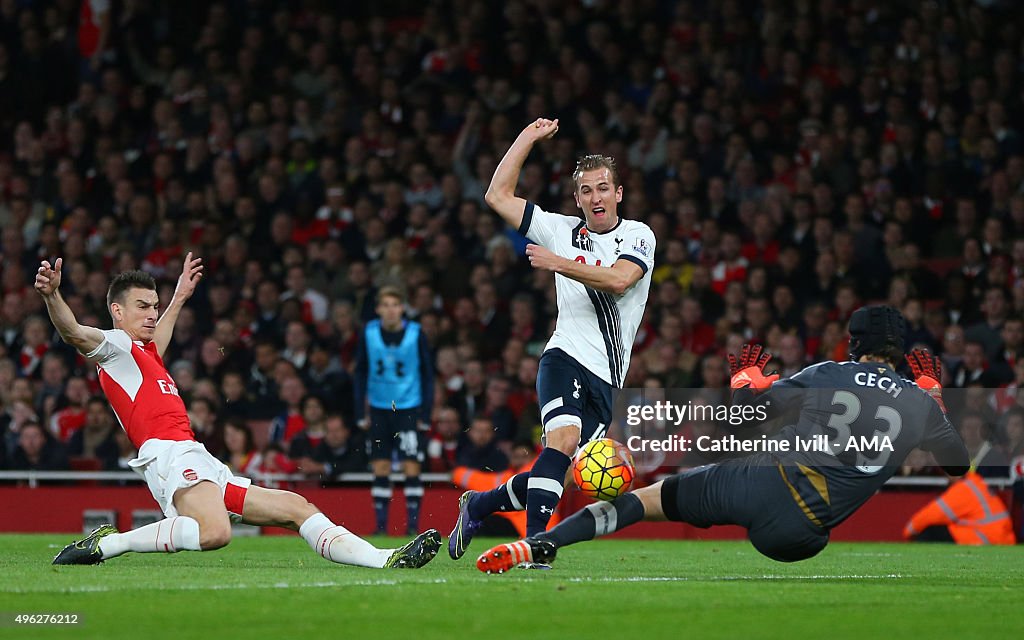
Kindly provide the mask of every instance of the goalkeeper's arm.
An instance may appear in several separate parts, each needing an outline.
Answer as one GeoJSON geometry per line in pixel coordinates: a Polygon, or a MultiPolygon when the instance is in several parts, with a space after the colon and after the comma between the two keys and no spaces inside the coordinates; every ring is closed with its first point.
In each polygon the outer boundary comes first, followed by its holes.
{"type": "Polygon", "coordinates": [[[787,379],[774,382],[768,390],[760,392],[749,386],[745,386],[734,389],[732,393],[732,406],[750,406],[756,408],[758,416],[766,416],[764,422],[769,422],[785,416],[798,414],[802,405],[803,395],[806,391],[806,387],[793,379],[787,379]]]}
{"type": "Polygon", "coordinates": [[[933,405],[926,419],[925,436],[920,448],[932,453],[936,461],[946,474],[956,477],[964,475],[970,470],[971,464],[970,455],[960,435],[949,420],[944,411],[939,406],[933,405]]]}

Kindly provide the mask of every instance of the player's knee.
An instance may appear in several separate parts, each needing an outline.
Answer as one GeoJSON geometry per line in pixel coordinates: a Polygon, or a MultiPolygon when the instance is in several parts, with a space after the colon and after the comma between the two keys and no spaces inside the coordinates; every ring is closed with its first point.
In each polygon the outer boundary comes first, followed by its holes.
{"type": "Polygon", "coordinates": [[[573,456],[579,446],[581,431],[580,427],[575,425],[566,425],[550,430],[546,435],[546,446],[557,450],[568,456],[573,456]]]}
{"type": "Polygon", "coordinates": [[[764,534],[756,530],[752,530],[749,535],[750,540],[754,547],[763,555],[776,561],[785,563],[796,562],[808,559],[820,553],[828,543],[829,537],[828,533],[796,535],[797,534],[782,535],[778,533],[764,534]]]}
{"type": "Polygon", "coordinates": [[[662,505],[662,482],[657,483],[637,490],[633,493],[640,500],[644,510],[644,520],[665,520],[666,518],[662,505]]]}
{"type": "Polygon", "coordinates": [[[318,512],[317,508],[305,498],[298,494],[291,492],[286,492],[282,499],[282,503],[283,511],[286,517],[286,524],[292,528],[297,530],[308,518],[318,512]]]}
{"type": "Polygon", "coordinates": [[[200,546],[202,550],[207,551],[223,548],[229,544],[231,540],[231,527],[229,522],[218,522],[214,523],[200,523],[200,546]]]}
{"type": "Polygon", "coordinates": [[[403,462],[403,472],[407,475],[419,475],[421,472],[421,465],[419,461],[412,459],[403,462]]]}

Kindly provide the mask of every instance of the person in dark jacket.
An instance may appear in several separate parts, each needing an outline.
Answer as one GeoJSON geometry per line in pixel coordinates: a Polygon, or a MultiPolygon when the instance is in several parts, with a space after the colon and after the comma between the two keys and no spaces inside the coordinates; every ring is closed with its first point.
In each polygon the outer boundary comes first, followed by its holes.
{"type": "Polygon", "coordinates": [[[11,470],[58,471],[69,470],[69,463],[65,447],[57,441],[37,422],[28,422],[21,426],[18,439],[18,444],[11,457],[11,470]]]}
{"type": "Polygon", "coordinates": [[[297,460],[301,471],[306,474],[313,476],[319,475],[322,480],[336,480],[342,473],[367,472],[369,461],[366,450],[365,439],[362,432],[351,430],[340,415],[331,415],[326,420],[324,436],[313,449],[311,455],[297,460]]]}
{"type": "Polygon", "coordinates": [[[82,428],[76,431],[68,441],[68,456],[94,458],[100,460],[102,468],[109,468],[117,464],[119,453],[119,448],[115,438],[115,427],[108,404],[102,397],[96,396],[87,401],[85,422],[82,428]]]}
{"type": "Polygon", "coordinates": [[[473,420],[467,434],[469,440],[461,446],[456,456],[456,460],[458,465],[490,472],[497,472],[505,470],[508,466],[508,457],[498,448],[497,435],[493,422],[488,418],[479,416],[473,420]]]}

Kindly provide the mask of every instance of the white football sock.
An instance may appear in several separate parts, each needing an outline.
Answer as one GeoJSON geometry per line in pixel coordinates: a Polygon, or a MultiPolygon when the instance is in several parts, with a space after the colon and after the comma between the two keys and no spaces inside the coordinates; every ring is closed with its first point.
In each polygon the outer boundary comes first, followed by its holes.
{"type": "Polygon", "coordinates": [[[188,516],[175,516],[124,533],[112,534],[101,539],[99,546],[103,559],[113,558],[129,551],[144,553],[151,552],[173,553],[186,550],[201,551],[198,521],[188,516]]]}
{"type": "Polygon", "coordinates": [[[333,523],[322,513],[317,513],[306,520],[299,528],[299,533],[316,552],[325,558],[337,563],[374,568],[382,568],[394,549],[379,549],[341,526],[333,523]]]}

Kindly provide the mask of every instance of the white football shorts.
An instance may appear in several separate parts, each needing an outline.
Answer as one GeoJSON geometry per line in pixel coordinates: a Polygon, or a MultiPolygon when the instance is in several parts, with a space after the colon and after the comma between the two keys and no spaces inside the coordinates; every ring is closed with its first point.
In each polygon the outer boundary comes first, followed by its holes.
{"type": "Polygon", "coordinates": [[[166,517],[174,517],[179,515],[173,503],[173,497],[178,490],[196,485],[202,481],[211,481],[220,488],[227,510],[232,521],[236,522],[241,520],[245,494],[251,483],[251,479],[234,475],[229,467],[209,453],[203,444],[195,441],[177,441],[150,439],[144,443],[136,458],[129,462],[129,466],[145,479],[151,493],[166,517]]]}

